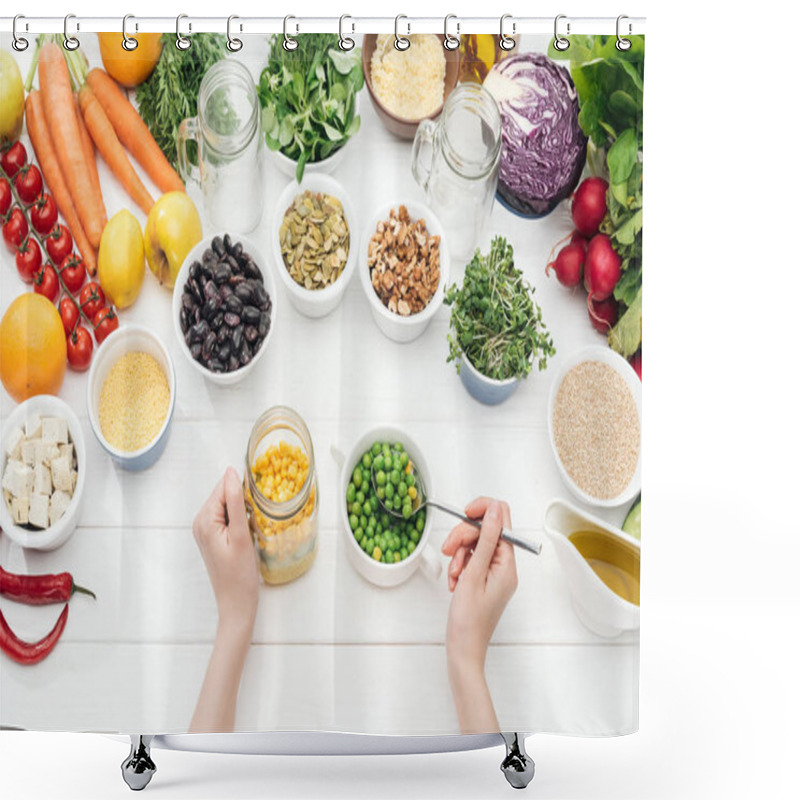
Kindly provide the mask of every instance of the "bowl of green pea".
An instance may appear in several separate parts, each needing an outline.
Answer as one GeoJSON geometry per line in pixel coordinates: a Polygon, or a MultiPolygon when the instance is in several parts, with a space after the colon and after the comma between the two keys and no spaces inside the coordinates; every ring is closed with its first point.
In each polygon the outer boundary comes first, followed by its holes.
{"type": "Polygon", "coordinates": [[[341,518],[348,556],[356,570],[367,580],[381,587],[397,586],[407,580],[419,569],[430,579],[436,580],[441,572],[441,560],[429,542],[431,523],[429,509],[414,510],[417,489],[412,464],[423,478],[427,490],[431,492],[431,475],[420,449],[407,433],[390,426],[382,426],[366,432],[356,442],[343,464],[340,489],[341,503],[341,518]]]}

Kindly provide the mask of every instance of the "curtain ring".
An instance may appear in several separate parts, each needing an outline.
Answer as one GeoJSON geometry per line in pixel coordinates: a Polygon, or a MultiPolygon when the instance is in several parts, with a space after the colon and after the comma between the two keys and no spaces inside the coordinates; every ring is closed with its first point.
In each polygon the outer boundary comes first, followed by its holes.
{"type": "MultiPolygon", "coordinates": [[[[499,45],[502,50],[507,51],[513,50],[517,43],[512,36],[506,36],[504,28],[506,19],[512,19],[512,14],[503,14],[500,19],[500,38],[499,45]]],[[[512,21],[512,34],[516,34],[516,23],[512,21]]]]}
{"type": "MultiPolygon", "coordinates": [[[[341,50],[346,51],[352,50],[355,46],[355,42],[353,38],[344,36],[343,29],[344,20],[353,18],[349,15],[345,14],[340,17],[339,22],[339,46],[341,50]]],[[[352,32],[354,32],[354,25],[352,25],[352,32]]]]}
{"type": "Polygon", "coordinates": [[[443,46],[450,51],[458,49],[460,45],[460,24],[455,14],[449,14],[445,17],[444,24],[444,37],[443,46]],[[448,31],[448,22],[452,19],[456,19],[456,36],[451,36],[448,31]]]}
{"type": "MultiPolygon", "coordinates": [[[[619,51],[626,51],[630,49],[632,45],[630,39],[622,38],[620,34],[621,21],[629,18],[625,15],[621,15],[617,17],[616,28],[616,34],[617,38],[616,47],[619,51]]],[[[632,27],[629,21],[628,26],[628,33],[631,34],[632,30],[632,27]]]]}
{"type": "Polygon", "coordinates": [[[75,14],[67,14],[64,19],[64,34],[63,47],[69,51],[76,51],[80,46],[80,41],[75,37],[70,35],[68,31],[68,24],[70,19],[75,19],[75,14]]]}
{"type": "MultiPolygon", "coordinates": [[[[283,28],[283,48],[287,51],[293,51],[297,49],[298,45],[297,39],[288,34],[288,24],[289,20],[296,20],[296,17],[288,15],[284,17],[283,28]]],[[[296,33],[299,32],[299,25],[296,25],[296,33]]]]}
{"type": "MultiPolygon", "coordinates": [[[[395,19],[395,24],[394,28],[395,32],[395,36],[394,47],[399,51],[406,51],[410,46],[410,40],[406,37],[401,37],[399,34],[399,21],[402,19],[407,19],[407,15],[398,15],[395,19]]],[[[410,25],[408,25],[408,32],[410,35],[410,25]]]]}
{"type": "MultiPolygon", "coordinates": [[[[561,52],[565,51],[569,48],[570,44],[569,40],[560,36],[558,28],[559,26],[559,20],[568,18],[564,14],[560,14],[555,17],[554,26],[554,43],[553,45],[556,50],[561,52]]],[[[570,23],[567,21],[566,30],[568,35],[570,32],[570,23]]]]}
{"type": "MultiPolygon", "coordinates": [[[[181,20],[189,18],[187,14],[179,14],[176,19],[176,48],[182,51],[188,50],[191,46],[191,39],[182,35],[180,30],[181,20]]],[[[191,31],[191,22],[188,29],[191,31]]]]}
{"type": "MultiPolygon", "coordinates": [[[[232,20],[239,19],[239,17],[235,15],[228,16],[227,25],[227,29],[226,33],[227,37],[227,47],[230,52],[238,52],[244,46],[240,38],[232,38],[231,33],[231,24],[232,20]]],[[[242,29],[240,24],[240,31],[242,29]]]]}
{"type": "MultiPolygon", "coordinates": [[[[134,19],[134,15],[128,14],[123,17],[122,26],[122,34],[123,38],[121,44],[122,48],[129,52],[135,50],[138,46],[138,40],[133,37],[129,37],[127,33],[127,23],[129,19],[134,19]]],[[[138,22],[135,25],[135,30],[138,30],[138,22]]]]}
{"type": "MultiPolygon", "coordinates": [[[[18,20],[25,19],[24,15],[19,14],[14,16],[12,27],[12,46],[16,51],[21,52],[27,49],[29,45],[28,39],[17,35],[17,30],[18,20]]],[[[26,31],[27,29],[27,23],[26,25],[26,31]]]]}

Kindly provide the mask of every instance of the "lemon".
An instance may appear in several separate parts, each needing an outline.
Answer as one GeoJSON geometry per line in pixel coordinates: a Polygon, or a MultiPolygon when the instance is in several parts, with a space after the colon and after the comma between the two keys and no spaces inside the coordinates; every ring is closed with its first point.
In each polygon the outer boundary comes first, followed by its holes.
{"type": "Polygon", "coordinates": [[[98,255],[97,275],[106,297],[118,308],[122,309],[132,305],[139,295],[145,275],[145,266],[144,245],[142,231],[138,221],[130,211],[123,209],[109,220],[102,233],[98,255]]]}
{"type": "Polygon", "coordinates": [[[19,137],[22,127],[24,112],[24,94],[22,78],[17,63],[10,53],[4,50],[0,50],[0,145],[15,141],[19,137]]]}

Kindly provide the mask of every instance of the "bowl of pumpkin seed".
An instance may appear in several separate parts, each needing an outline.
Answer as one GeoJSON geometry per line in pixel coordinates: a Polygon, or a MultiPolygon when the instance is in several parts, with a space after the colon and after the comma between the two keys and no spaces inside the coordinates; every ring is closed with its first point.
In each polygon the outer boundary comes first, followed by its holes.
{"type": "Polygon", "coordinates": [[[287,186],[278,200],[274,224],[272,247],[277,270],[293,305],[299,312],[308,317],[322,317],[332,312],[341,302],[345,290],[356,268],[358,235],[354,205],[341,184],[329,175],[318,173],[306,173],[301,183],[294,181],[287,186]]]}

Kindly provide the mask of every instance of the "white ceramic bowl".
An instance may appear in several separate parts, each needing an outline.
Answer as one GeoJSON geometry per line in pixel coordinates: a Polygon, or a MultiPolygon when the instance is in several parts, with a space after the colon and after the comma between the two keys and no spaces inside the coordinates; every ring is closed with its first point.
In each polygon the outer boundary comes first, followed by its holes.
{"type": "Polygon", "coordinates": [[[78,418],[70,407],[58,397],[47,395],[37,395],[18,405],[4,421],[2,440],[0,444],[0,475],[5,471],[6,461],[6,445],[11,432],[20,427],[24,428],[25,420],[35,414],[42,416],[58,416],[66,419],[77,459],[78,478],[72,499],[63,516],[55,524],[44,530],[29,530],[14,524],[4,498],[0,498],[0,526],[16,544],[26,548],[41,550],[52,550],[62,545],[74,532],[80,517],[86,480],[86,448],[83,430],[78,418]]]}
{"type": "Polygon", "coordinates": [[[450,261],[446,238],[442,225],[430,209],[423,204],[415,202],[400,201],[383,206],[377,211],[364,229],[360,250],[359,271],[362,287],[367,298],[374,320],[384,335],[397,342],[404,343],[412,341],[422,335],[433,317],[442,306],[445,288],[449,277],[449,267],[450,261]],[[388,220],[391,209],[397,211],[401,205],[405,205],[413,222],[423,217],[429,234],[440,236],[440,278],[436,291],[428,304],[421,312],[405,317],[390,311],[383,303],[372,286],[367,254],[370,240],[375,233],[379,222],[388,220]]]}
{"type": "Polygon", "coordinates": [[[157,461],[166,447],[175,406],[176,382],[174,367],[167,348],[158,336],[148,329],[139,325],[129,324],[121,327],[108,336],[96,352],[89,373],[87,388],[87,406],[90,423],[97,440],[117,465],[130,471],[140,471],[149,467],[157,461]],[[102,389],[109,372],[117,361],[127,352],[143,352],[152,356],[160,365],[167,379],[170,392],[170,400],[166,417],[158,433],[148,444],[136,451],[122,451],[110,444],[103,435],[99,419],[99,406],[102,389]]]}
{"type": "Polygon", "coordinates": [[[263,356],[272,337],[276,322],[276,310],[277,302],[275,282],[272,273],[262,252],[252,241],[239,234],[230,234],[234,243],[241,242],[244,250],[249,253],[261,270],[265,288],[272,302],[270,314],[270,328],[260,347],[248,364],[232,372],[216,373],[208,369],[193,358],[184,338],[180,323],[180,314],[183,291],[192,262],[201,261],[203,253],[210,248],[215,236],[223,236],[225,232],[218,232],[204,238],[188,253],[177,276],[173,291],[172,306],[173,323],[179,347],[187,360],[197,372],[215,384],[227,386],[237,384],[253,371],[256,364],[263,356]]]}
{"type": "Polygon", "coordinates": [[[641,436],[637,466],[628,486],[617,497],[606,499],[600,499],[593,497],[576,485],[563,466],[556,447],[553,426],[553,413],[556,395],[566,373],[578,364],[589,361],[597,361],[612,367],[623,379],[632,393],[638,414],[641,433],[642,403],[641,381],[629,363],[609,347],[594,345],[582,349],[567,357],[560,366],[554,377],[548,401],[548,428],[551,447],[555,460],[563,480],[575,496],[584,503],[599,507],[615,507],[631,502],[641,489],[641,465],[642,459],[641,436]]]}
{"type": "Polygon", "coordinates": [[[345,538],[348,557],[355,568],[365,579],[378,586],[389,587],[398,585],[409,579],[418,568],[422,568],[423,574],[431,580],[437,580],[441,572],[441,559],[429,542],[432,525],[431,509],[426,509],[426,521],[420,540],[414,551],[403,561],[393,564],[387,564],[376,561],[366,554],[358,544],[350,528],[347,510],[346,491],[356,465],[366,451],[377,441],[401,442],[423,478],[427,492],[433,493],[433,478],[421,449],[408,433],[396,427],[383,425],[371,429],[362,434],[342,461],[339,488],[340,521],[345,538]]]}
{"type": "Polygon", "coordinates": [[[329,314],[340,304],[347,286],[357,267],[359,241],[356,211],[351,199],[339,182],[327,175],[319,173],[305,175],[301,184],[293,181],[285,188],[279,198],[274,217],[271,234],[271,248],[275,268],[287,292],[292,305],[301,313],[309,317],[316,318],[329,314]],[[334,283],[322,289],[309,290],[297,283],[288,272],[281,251],[279,232],[287,210],[293,204],[295,197],[306,191],[331,195],[341,201],[350,236],[348,257],[344,268],[334,283]]]}

